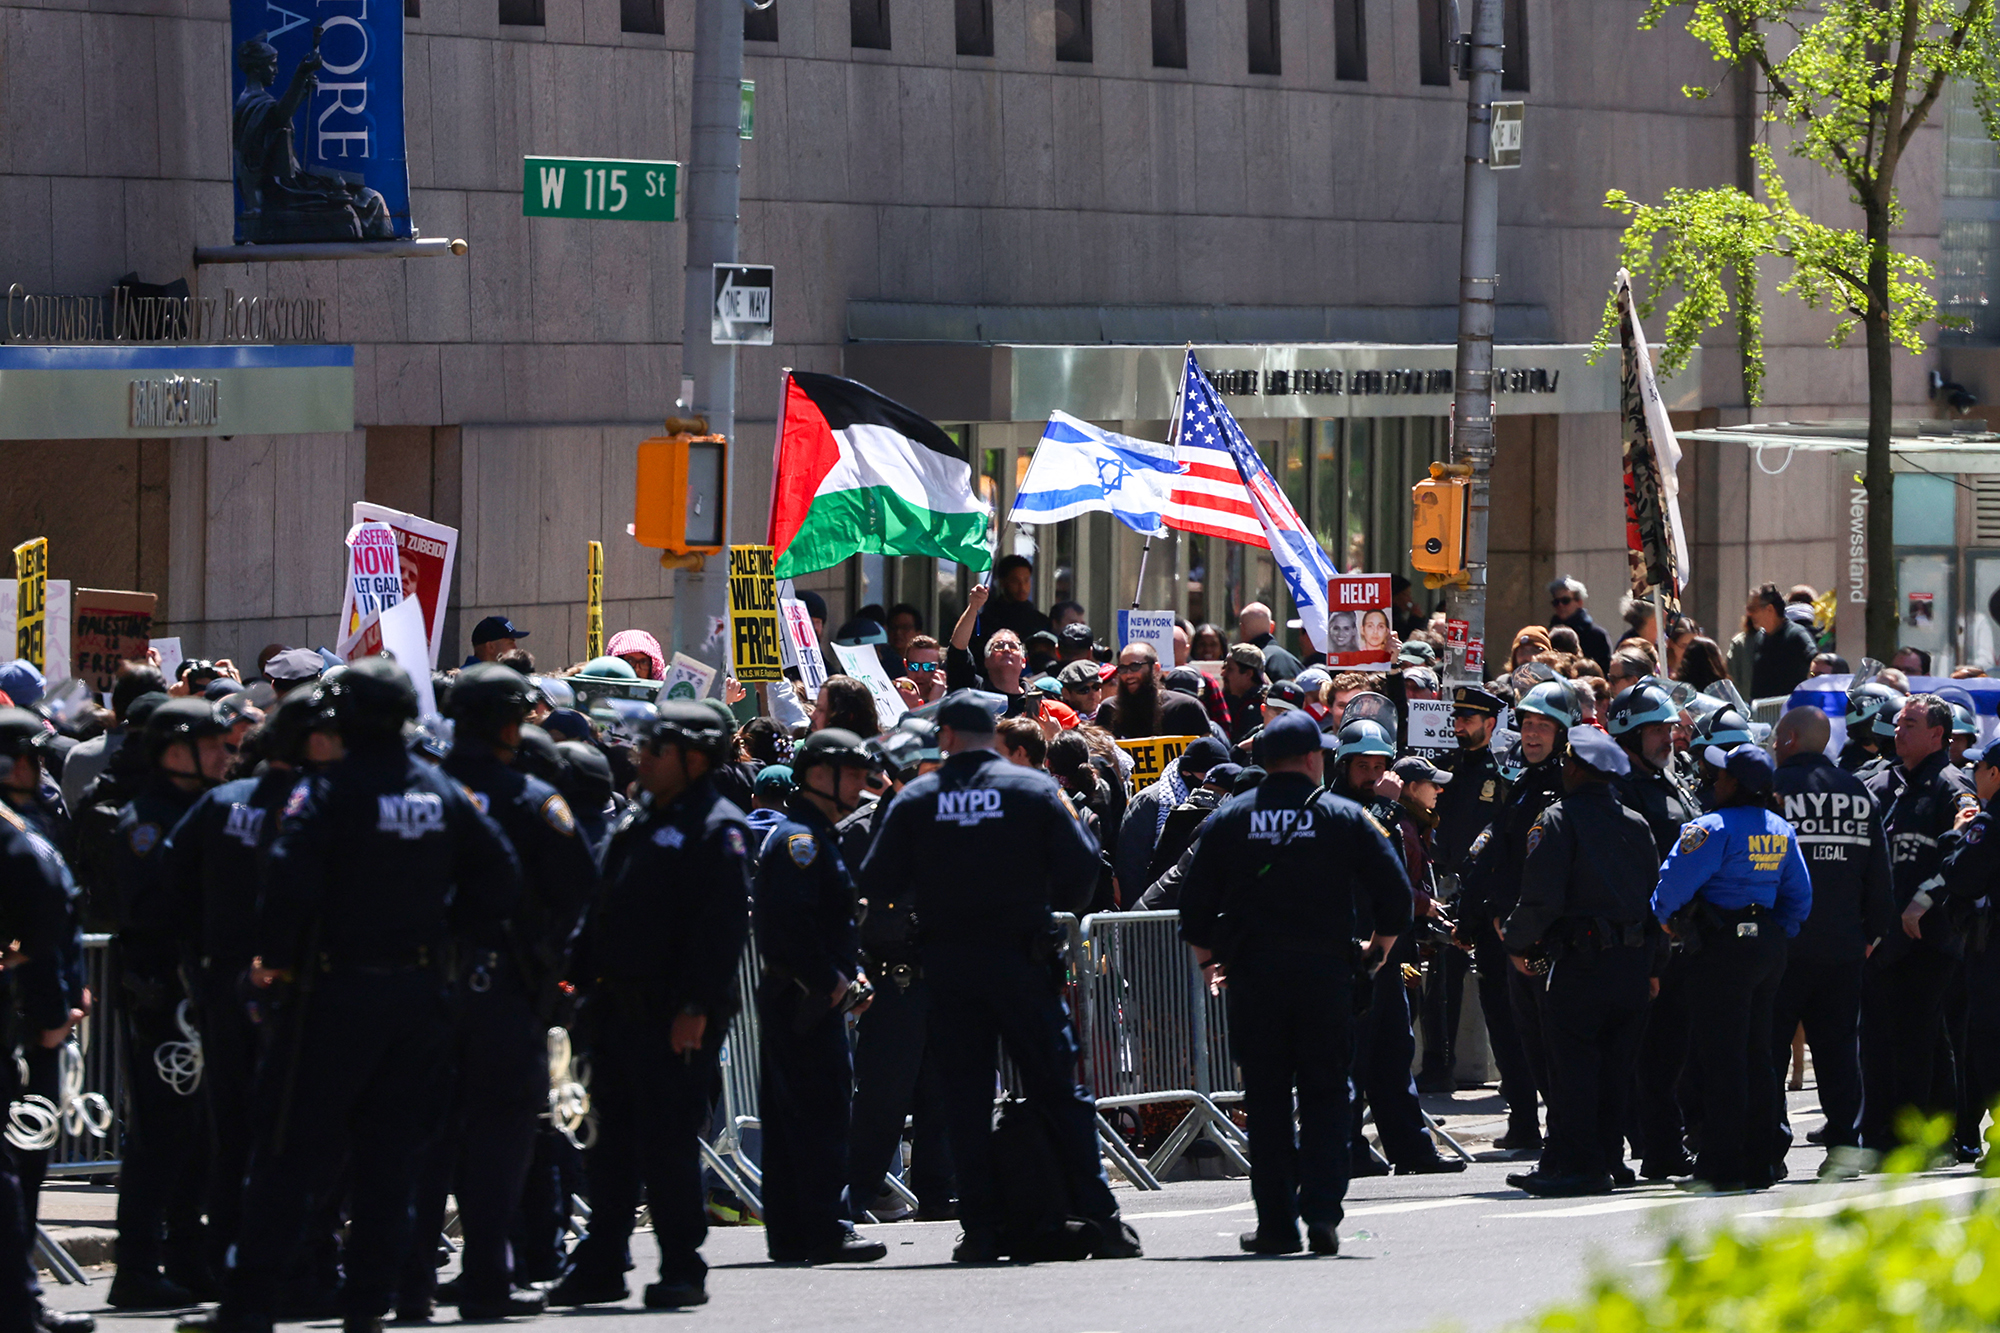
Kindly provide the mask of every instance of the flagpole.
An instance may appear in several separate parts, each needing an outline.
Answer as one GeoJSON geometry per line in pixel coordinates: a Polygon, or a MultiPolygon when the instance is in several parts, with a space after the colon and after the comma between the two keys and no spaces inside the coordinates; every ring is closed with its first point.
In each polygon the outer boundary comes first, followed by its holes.
{"type": "MultiPolygon", "coordinates": [[[[1176,464],[1186,378],[1186,354],[1192,351],[1191,341],[1184,345],[1184,354],[1168,425],[1167,445],[1176,452],[1176,464]]],[[[1148,533],[1142,546],[1131,609],[1136,610],[1140,609],[1143,596],[1143,581],[1148,561],[1153,534],[1148,533]]]]}

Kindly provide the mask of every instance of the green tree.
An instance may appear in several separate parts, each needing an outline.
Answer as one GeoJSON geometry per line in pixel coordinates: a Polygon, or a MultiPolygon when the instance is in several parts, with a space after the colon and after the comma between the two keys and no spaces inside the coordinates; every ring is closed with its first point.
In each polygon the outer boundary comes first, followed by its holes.
{"type": "MultiPolygon", "coordinates": [[[[1764,369],[1757,273],[1760,260],[1775,259],[1785,275],[1776,288],[1838,317],[1831,343],[1840,347],[1859,325],[1865,336],[1868,377],[1867,643],[1869,654],[1887,661],[1896,643],[1890,446],[1893,349],[1922,350],[1921,326],[1938,316],[1929,264],[1891,249],[1891,237],[1904,216],[1896,194],[1896,177],[1917,131],[1926,123],[1951,80],[1965,80],[1991,136],[2000,141],[2000,37],[1995,30],[1995,0],[1650,0],[1640,27],[1651,30],[1676,9],[1690,10],[1686,28],[1732,73],[1759,79],[1765,120],[1787,127],[1787,151],[1844,181],[1865,222],[1862,232],[1821,223],[1794,206],[1769,148],[1753,149],[1761,191],[1755,196],[1733,186],[1669,190],[1659,205],[1644,205],[1613,189],[1606,205],[1632,217],[1621,241],[1625,266],[1647,278],[1639,309],[1645,315],[1670,287],[1682,290],[1667,319],[1663,369],[1680,369],[1704,331],[1733,315],[1744,361],[1746,396],[1760,402],[1764,369]]],[[[1609,305],[1598,348],[1616,337],[1616,304],[1609,305]]],[[[1713,88],[1689,87],[1686,95],[1705,99],[1713,88]]]]}

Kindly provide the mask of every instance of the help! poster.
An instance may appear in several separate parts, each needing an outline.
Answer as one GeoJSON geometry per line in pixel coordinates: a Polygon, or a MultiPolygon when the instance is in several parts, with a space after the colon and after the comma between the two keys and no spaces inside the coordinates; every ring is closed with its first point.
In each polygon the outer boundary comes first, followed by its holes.
{"type": "Polygon", "coordinates": [[[1339,669],[1389,669],[1394,657],[1390,612],[1392,592],[1390,575],[1339,575],[1329,581],[1326,655],[1328,667],[1339,669]]]}

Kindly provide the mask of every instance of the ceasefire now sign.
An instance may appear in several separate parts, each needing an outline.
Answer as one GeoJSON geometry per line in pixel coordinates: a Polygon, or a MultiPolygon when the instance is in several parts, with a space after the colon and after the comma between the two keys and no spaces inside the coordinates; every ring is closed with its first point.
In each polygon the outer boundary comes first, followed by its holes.
{"type": "Polygon", "coordinates": [[[564,158],[524,156],[522,204],[524,216],[676,222],[679,164],[674,162],[595,158],[564,158]]]}

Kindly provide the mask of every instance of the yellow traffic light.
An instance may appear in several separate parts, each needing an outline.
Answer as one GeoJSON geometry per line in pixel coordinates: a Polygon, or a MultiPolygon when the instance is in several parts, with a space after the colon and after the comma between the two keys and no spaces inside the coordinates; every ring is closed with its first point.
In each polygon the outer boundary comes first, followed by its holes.
{"type": "Polygon", "coordinates": [[[669,435],[645,440],[638,447],[633,534],[640,545],[664,551],[662,565],[699,564],[671,557],[719,553],[726,544],[725,511],[726,439],[708,432],[705,419],[672,419],[665,422],[669,435]]]}
{"type": "Polygon", "coordinates": [[[1467,537],[1469,480],[1461,476],[1446,476],[1442,465],[1432,464],[1432,476],[1412,487],[1413,507],[1411,553],[1412,568],[1439,577],[1440,583],[1451,579],[1464,571],[1467,537]]]}

